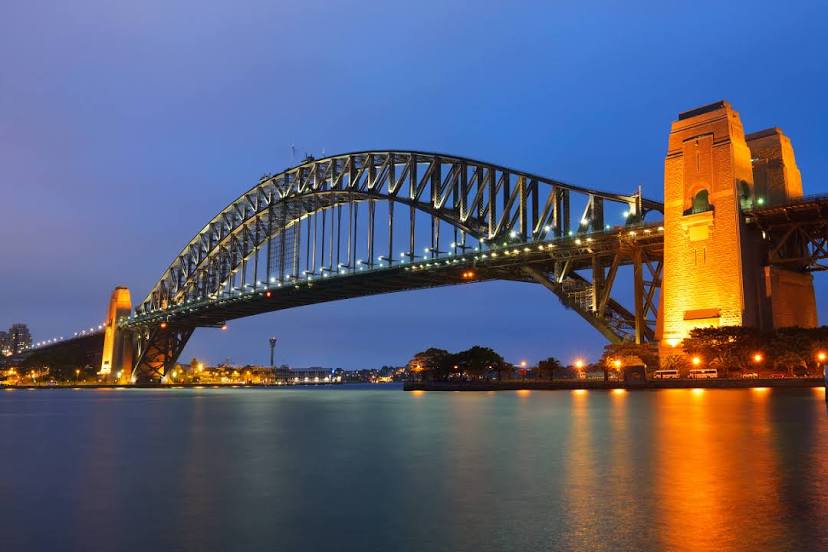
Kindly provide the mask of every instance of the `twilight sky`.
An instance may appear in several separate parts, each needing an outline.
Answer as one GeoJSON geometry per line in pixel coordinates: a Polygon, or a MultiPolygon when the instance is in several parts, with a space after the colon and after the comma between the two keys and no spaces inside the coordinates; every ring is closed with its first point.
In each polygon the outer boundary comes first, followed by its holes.
{"type": "MultiPolygon", "coordinates": [[[[667,132],[677,112],[722,98],[734,103],[748,132],[778,125],[792,138],[807,194],[828,192],[826,68],[828,6],[819,2],[712,1],[676,2],[499,2],[489,1],[347,2],[311,0],[268,2],[143,1],[139,2],[6,0],[0,6],[0,329],[20,320],[29,324],[36,340],[68,334],[102,321],[112,286],[129,285],[138,304],[179,250],[213,215],[268,172],[275,173],[291,165],[290,143],[299,155],[396,148],[446,152],[489,161],[596,188],[629,193],[641,183],[647,196],[660,199],[667,132]]],[[[568,362],[579,354],[596,359],[603,343],[598,333],[539,285],[488,283],[373,297],[283,311],[232,322],[229,331],[198,330],[181,359],[266,363],[268,335],[279,335],[278,360],[295,366],[370,367],[405,362],[413,353],[433,345],[456,351],[474,344],[490,345],[514,362],[556,355],[568,362]]],[[[818,299],[828,295],[828,277],[816,275],[818,299]]],[[[819,320],[828,322],[828,301],[823,300],[819,320]]]]}

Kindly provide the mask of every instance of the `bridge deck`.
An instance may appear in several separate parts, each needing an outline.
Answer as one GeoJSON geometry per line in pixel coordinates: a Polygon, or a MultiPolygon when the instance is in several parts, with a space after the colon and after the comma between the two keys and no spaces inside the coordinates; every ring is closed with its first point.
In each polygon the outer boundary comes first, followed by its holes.
{"type": "MultiPolygon", "coordinates": [[[[213,327],[230,320],[262,313],[336,300],[394,292],[500,279],[535,282],[522,268],[530,266],[546,273],[560,273],[564,269],[569,272],[592,268],[597,256],[606,267],[621,248],[636,245],[646,248],[651,256],[660,256],[664,250],[660,225],[647,225],[634,228],[619,228],[609,231],[538,243],[511,243],[481,251],[470,251],[463,255],[449,256],[389,267],[348,273],[281,286],[273,284],[258,289],[154,311],[121,321],[121,326],[127,328],[151,327],[163,322],[172,325],[206,326],[213,327]]],[[[626,258],[621,264],[630,264],[626,258]]]]}

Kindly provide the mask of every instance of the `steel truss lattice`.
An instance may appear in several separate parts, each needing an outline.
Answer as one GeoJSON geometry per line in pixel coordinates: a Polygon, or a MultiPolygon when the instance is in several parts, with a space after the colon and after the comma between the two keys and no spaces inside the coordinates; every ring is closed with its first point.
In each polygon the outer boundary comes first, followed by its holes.
{"type": "Polygon", "coordinates": [[[491,164],[449,155],[408,151],[374,151],[314,159],[273,176],[263,177],[258,184],[223,209],[184,247],[130,318],[121,322],[122,327],[144,332],[135,372],[157,380],[177,357],[183,344],[168,335],[176,327],[185,342],[194,327],[218,325],[231,318],[325,300],[456,283],[457,267],[478,267],[475,279],[521,279],[543,283],[611,339],[652,340],[652,331],[645,321],[647,292],[642,297],[642,313],[628,311],[609,297],[615,272],[620,264],[636,263],[618,239],[628,229],[642,225],[647,212],[662,211],[662,205],[636,194],[624,195],[598,191],[491,164]],[[519,244],[524,248],[559,242],[559,251],[505,265],[495,251],[519,244]],[[589,251],[568,262],[561,257],[570,245],[576,251],[582,238],[609,248],[599,257],[589,251]],[[428,263],[450,263],[426,277],[415,269],[428,263]],[[576,271],[587,261],[595,274],[591,282],[576,271]],[[303,289],[316,286],[313,293],[303,289]],[[168,324],[163,332],[157,326],[168,324]]]}

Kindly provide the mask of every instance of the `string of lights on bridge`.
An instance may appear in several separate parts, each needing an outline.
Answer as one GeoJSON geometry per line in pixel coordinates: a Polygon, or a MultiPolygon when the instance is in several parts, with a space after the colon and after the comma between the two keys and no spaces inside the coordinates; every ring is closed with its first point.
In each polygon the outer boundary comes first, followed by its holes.
{"type": "Polygon", "coordinates": [[[98,333],[104,330],[107,322],[101,322],[100,324],[74,332],[72,337],[68,339],[62,336],[43,340],[34,343],[30,346],[23,349],[23,351],[29,351],[54,345],[64,341],[66,341],[82,337],[90,336],[98,333]]]}
{"type": "MultiPolygon", "coordinates": [[[[519,237],[517,232],[513,230],[508,234],[513,243],[505,241],[500,244],[493,243],[481,237],[477,246],[468,248],[469,254],[464,251],[458,254],[457,249],[462,250],[466,247],[453,241],[450,245],[451,251],[446,252],[447,256],[456,258],[444,261],[447,265],[489,258],[495,258],[500,254],[508,256],[532,252],[531,243],[514,244],[514,240],[519,237]]],[[[42,340],[35,343],[23,350],[29,351],[51,346],[69,340],[90,336],[105,330],[106,322],[76,331],[68,340],[63,336],[42,340]]],[[[267,295],[272,287],[280,288],[284,283],[270,277],[270,285],[257,281],[255,286],[245,283],[245,289],[233,288],[230,293],[254,295],[264,289],[267,295]]],[[[364,272],[369,265],[365,259],[357,259],[356,264],[359,268],[352,271],[341,263],[337,266],[338,271],[322,270],[320,278],[339,275],[340,270],[343,276],[356,271],[364,272]]],[[[437,260],[442,252],[426,246],[423,253],[435,255],[434,259],[413,263],[405,270],[419,270],[439,266],[437,260]]],[[[571,240],[575,245],[593,242],[592,238],[570,230],[567,235],[553,240],[559,242],[571,240]]],[[[187,300],[184,305],[171,305],[167,311],[183,308],[193,308],[199,303],[219,299],[215,294],[204,301],[187,300]]],[[[390,261],[384,256],[379,256],[377,260],[379,269],[392,268],[395,261],[390,261]]],[[[288,285],[298,286],[302,284],[301,280],[290,275],[286,275],[288,285]]],[[[534,246],[540,251],[556,248],[556,243],[548,243],[534,246]]],[[[314,280],[315,274],[303,271],[304,281],[309,284],[314,280]]],[[[404,251],[400,253],[399,264],[406,264],[410,254],[404,251]]],[[[461,274],[462,279],[473,279],[476,274],[472,271],[466,271],[461,274]]],[[[581,219],[580,224],[585,227],[591,222],[587,219],[581,219]]],[[[637,234],[637,230],[631,229],[626,232],[633,237],[637,234]]],[[[621,215],[627,220],[631,214],[628,210],[621,215]]],[[[650,228],[643,228],[641,232],[648,233],[653,232],[650,228]]],[[[133,314],[127,318],[133,320],[141,316],[133,314]]],[[[611,231],[613,226],[606,224],[605,231],[611,231]]],[[[550,226],[544,226],[546,232],[552,231],[550,226]]],[[[657,230],[661,232],[665,229],[659,225],[657,230]]],[[[229,299],[223,292],[222,298],[229,299]]],[[[228,329],[225,324],[221,329],[228,329]]]]}
{"type": "MultiPolygon", "coordinates": [[[[396,268],[393,263],[410,264],[404,270],[420,270],[442,266],[447,266],[491,258],[496,258],[500,255],[509,256],[554,249],[563,243],[571,243],[577,246],[592,243],[597,235],[613,234],[634,237],[640,234],[645,235],[665,231],[663,226],[651,227],[642,224],[634,226],[630,225],[612,227],[606,224],[604,231],[585,233],[569,231],[567,235],[556,238],[545,243],[529,242],[514,242],[521,237],[515,230],[509,233],[510,240],[494,243],[482,237],[477,245],[469,248],[469,252],[458,253],[457,249],[465,249],[462,245],[455,242],[450,243],[450,251],[445,252],[435,251],[429,247],[424,248],[424,254],[434,254],[434,258],[414,262],[406,261],[410,256],[408,252],[401,252],[399,261],[387,263],[388,259],[384,256],[377,257],[378,268],[368,267],[371,272],[396,268]],[[440,258],[440,253],[444,253],[452,259],[440,258]]],[[[270,290],[287,286],[298,288],[304,285],[313,286],[315,274],[303,271],[304,280],[286,274],[287,282],[281,282],[271,277],[268,284],[258,281],[254,284],[244,284],[244,290],[233,286],[230,291],[211,295],[204,299],[189,299],[180,304],[174,304],[162,309],[122,318],[121,322],[136,320],[165,320],[168,314],[183,311],[191,311],[215,302],[234,301],[255,297],[259,295],[270,298],[271,294],[270,290]]],[[[363,259],[357,259],[355,263],[360,268],[352,270],[342,264],[338,265],[339,271],[323,270],[319,278],[343,276],[365,271],[369,264],[363,259]]],[[[474,271],[461,272],[461,279],[468,280],[474,279],[476,275],[474,271]]],[[[589,225],[589,219],[582,219],[580,223],[584,226],[589,225]]],[[[627,219],[630,215],[628,210],[623,215],[627,219]]],[[[220,329],[225,330],[229,327],[225,323],[220,329]]],[[[545,227],[543,230],[550,231],[552,227],[545,227]]]]}

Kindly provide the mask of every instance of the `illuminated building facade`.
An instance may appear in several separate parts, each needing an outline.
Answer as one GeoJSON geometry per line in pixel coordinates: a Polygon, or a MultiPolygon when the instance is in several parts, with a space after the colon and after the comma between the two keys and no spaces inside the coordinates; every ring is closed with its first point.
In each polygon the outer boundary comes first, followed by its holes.
{"type": "Polygon", "coordinates": [[[0,331],[0,356],[10,356],[12,353],[11,341],[7,332],[4,331],[0,331]]]}
{"type": "Polygon", "coordinates": [[[32,343],[32,337],[29,329],[27,325],[22,323],[12,324],[7,333],[7,340],[12,354],[17,354],[31,347],[32,343]]]}

